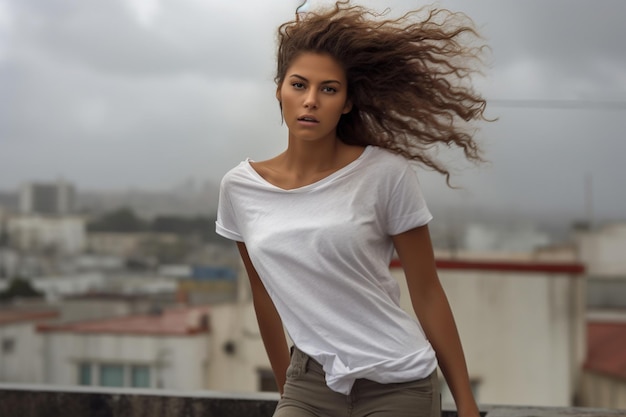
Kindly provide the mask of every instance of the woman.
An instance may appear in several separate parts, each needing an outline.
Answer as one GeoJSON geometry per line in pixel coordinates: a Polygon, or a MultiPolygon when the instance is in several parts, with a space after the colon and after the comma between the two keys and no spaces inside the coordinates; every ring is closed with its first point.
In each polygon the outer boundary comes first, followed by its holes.
{"type": "Polygon", "coordinates": [[[459,41],[465,35],[477,36],[467,18],[445,11],[431,11],[420,22],[416,17],[422,10],[391,21],[346,1],[337,3],[332,10],[315,12],[279,27],[276,94],[288,132],[287,150],[272,159],[257,162],[247,159],[226,174],[222,182],[216,232],[236,241],[251,283],[253,299],[261,334],[281,395],[275,416],[436,416],[440,411],[436,368],[439,363],[462,417],[475,417],[480,414],[471,392],[466,364],[450,307],[438,278],[427,224],[431,219],[410,160],[417,161],[449,177],[449,171],[430,155],[429,150],[439,144],[462,149],[469,160],[480,161],[478,146],[463,126],[466,122],[483,119],[484,101],[465,82],[472,70],[466,66],[475,59],[481,48],[468,48],[459,41]],[[399,307],[399,286],[390,275],[389,265],[395,250],[402,263],[418,323],[399,307]],[[290,354],[283,327],[294,344],[290,354]]]}

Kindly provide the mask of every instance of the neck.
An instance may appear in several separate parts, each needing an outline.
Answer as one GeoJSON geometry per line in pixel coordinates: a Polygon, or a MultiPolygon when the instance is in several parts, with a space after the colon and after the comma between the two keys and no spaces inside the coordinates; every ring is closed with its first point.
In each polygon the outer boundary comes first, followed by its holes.
{"type": "Polygon", "coordinates": [[[304,141],[290,140],[287,149],[283,154],[285,166],[294,172],[302,174],[317,173],[332,169],[336,166],[340,157],[341,151],[346,145],[338,139],[306,142],[304,141]]]}

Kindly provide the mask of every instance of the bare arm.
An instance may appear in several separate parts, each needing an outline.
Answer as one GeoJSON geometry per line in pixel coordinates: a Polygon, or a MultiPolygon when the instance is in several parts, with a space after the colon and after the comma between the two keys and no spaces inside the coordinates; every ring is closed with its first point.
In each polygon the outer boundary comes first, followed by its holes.
{"type": "Polygon", "coordinates": [[[437,275],[434,256],[428,226],[422,226],[397,235],[392,238],[404,270],[413,307],[427,337],[436,353],[439,364],[456,403],[458,412],[461,417],[475,417],[479,415],[477,406],[471,390],[465,358],[456,326],[447,298],[437,275]]]}
{"type": "Polygon", "coordinates": [[[245,245],[243,242],[237,242],[238,248],[249,278],[251,286],[254,306],[261,335],[276,381],[280,393],[282,396],[286,377],[286,371],[290,361],[288,349],[282,322],[256,270],[252,264],[245,245]]]}

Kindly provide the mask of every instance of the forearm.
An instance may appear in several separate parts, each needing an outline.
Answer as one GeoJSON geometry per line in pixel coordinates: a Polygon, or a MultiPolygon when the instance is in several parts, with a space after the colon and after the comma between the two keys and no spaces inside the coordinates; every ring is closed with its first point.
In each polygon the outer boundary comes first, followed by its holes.
{"type": "Polygon", "coordinates": [[[290,359],[285,335],[281,319],[255,268],[252,263],[246,247],[242,241],[237,243],[238,248],[247,273],[249,277],[255,311],[261,335],[276,381],[279,391],[282,396],[284,384],[286,379],[286,372],[290,359]]]}
{"type": "Polygon", "coordinates": [[[428,226],[422,226],[393,237],[394,244],[403,266],[413,307],[425,333],[436,353],[439,364],[456,403],[460,417],[475,417],[479,415],[475,400],[472,393],[466,364],[459,336],[447,298],[438,277],[428,226]]]}
{"type": "Polygon", "coordinates": [[[413,305],[426,335],[436,353],[440,368],[445,378],[457,406],[460,415],[477,415],[478,411],[476,403],[472,393],[465,359],[460,339],[450,306],[443,290],[437,280],[427,292],[413,301],[413,305]]]}
{"type": "Polygon", "coordinates": [[[260,294],[254,297],[254,306],[261,335],[276,381],[279,391],[282,395],[286,377],[286,371],[290,361],[288,348],[282,322],[271,301],[267,295],[260,294]]]}

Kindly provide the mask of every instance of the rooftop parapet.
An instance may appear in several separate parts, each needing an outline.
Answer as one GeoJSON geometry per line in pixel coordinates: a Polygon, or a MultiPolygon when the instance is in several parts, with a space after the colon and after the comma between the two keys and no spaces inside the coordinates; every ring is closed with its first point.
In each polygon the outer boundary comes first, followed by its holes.
{"type": "MultiPolygon", "coordinates": [[[[278,399],[277,393],[238,394],[207,391],[191,392],[178,392],[159,390],[125,390],[101,388],[63,387],[36,385],[0,384],[0,416],[7,417],[141,417],[145,416],[156,417],[271,417],[278,399]]],[[[582,408],[567,408],[490,405],[481,407],[481,413],[489,417],[626,417],[626,410],[617,410],[582,408]]],[[[456,412],[451,409],[444,409],[441,417],[457,417],[456,412]]]]}

